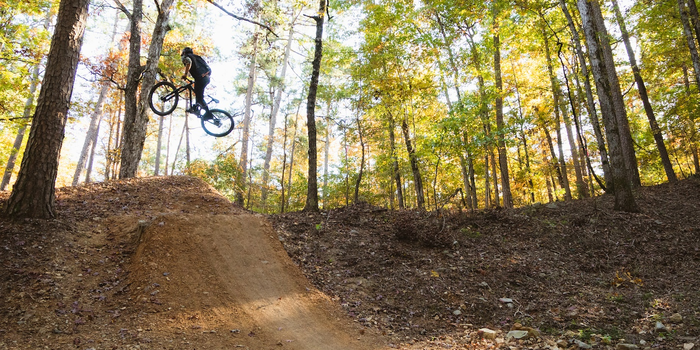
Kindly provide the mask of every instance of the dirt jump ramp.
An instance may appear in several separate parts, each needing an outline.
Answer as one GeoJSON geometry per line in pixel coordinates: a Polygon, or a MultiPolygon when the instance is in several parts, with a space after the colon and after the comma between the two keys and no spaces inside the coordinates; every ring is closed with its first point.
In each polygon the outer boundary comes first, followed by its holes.
{"type": "Polygon", "coordinates": [[[312,286],[287,255],[270,224],[260,215],[242,214],[238,215],[169,215],[158,217],[148,223],[142,223],[134,239],[139,241],[132,262],[132,293],[134,298],[143,305],[146,323],[150,323],[155,331],[174,334],[175,344],[193,345],[198,349],[220,349],[243,348],[253,349],[362,350],[387,348],[381,340],[345,316],[344,312],[325,295],[312,286]]]}

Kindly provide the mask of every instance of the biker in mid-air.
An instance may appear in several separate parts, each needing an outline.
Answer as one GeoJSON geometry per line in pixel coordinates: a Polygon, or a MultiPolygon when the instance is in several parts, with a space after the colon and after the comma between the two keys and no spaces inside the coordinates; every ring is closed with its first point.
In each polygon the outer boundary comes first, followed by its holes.
{"type": "Polygon", "coordinates": [[[195,55],[190,47],[185,47],[182,52],[181,55],[182,62],[185,70],[182,78],[186,80],[188,72],[192,76],[195,82],[194,85],[194,90],[196,97],[196,104],[193,104],[188,112],[198,114],[200,108],[206,110],[203,119],[206,120],[213,118],[204,99],[204,89],[210,83],[211,70],[202,57],[195,55]]]}

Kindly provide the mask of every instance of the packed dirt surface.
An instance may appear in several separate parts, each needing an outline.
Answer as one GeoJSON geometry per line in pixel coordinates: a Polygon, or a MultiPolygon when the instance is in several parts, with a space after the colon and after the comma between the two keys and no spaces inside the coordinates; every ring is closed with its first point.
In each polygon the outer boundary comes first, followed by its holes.
{"type": "MultiPolygon", "coordinates": [[[[314,213],[291,213],[264,217],[236,207],[199,179],[184,177],[156,177],[58,189],[56,220],[0,220],[0,349],[407,349],[700,349],[700,180],[696,177],[676,183],[640,189],[636,195],[643,213],[614,213],[610,196],[507,210],[418,212],[387,210],[365,204],[314,213]]],[[[3,205],[9,193],[0,193],[3,205]]]]}
{"type": "Polygon", "coordinates": [[[0,349],[278,349],[382,349],[383,344],[346,316],[337,305],[311,285],[289,258],[264,217],[239,210],[201,181],[190,178],[159,178],[117,182],[58,190],[58,220],[47,221],[31,220],[16,222],[3,221],[1,227],[0,279],[3,302],[0,312],[0,349]]]}

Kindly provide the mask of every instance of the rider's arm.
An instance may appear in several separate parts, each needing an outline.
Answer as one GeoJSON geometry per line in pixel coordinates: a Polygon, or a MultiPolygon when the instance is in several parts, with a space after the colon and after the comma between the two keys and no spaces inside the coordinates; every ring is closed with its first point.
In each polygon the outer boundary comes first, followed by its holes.
{"type": "Polygon", "coordinates": [[[188,78],[187,77],[187,75],[191,67],[192,63],[191,59],[188,57],[183,57],[182,61],[184,66],[184,73],[182,77],[184,79],[188,78]]]}

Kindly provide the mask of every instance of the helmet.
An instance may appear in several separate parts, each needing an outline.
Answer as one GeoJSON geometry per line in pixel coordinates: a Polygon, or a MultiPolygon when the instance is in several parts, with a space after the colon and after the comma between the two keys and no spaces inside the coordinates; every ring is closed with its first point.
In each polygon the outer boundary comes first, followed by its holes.
{"type": "Polygon", "coordinates": [[[193,50],[189,47],[185,47],[182,52],[181,55],[181,56],[187,54],[193,54],[193,50]]]}

